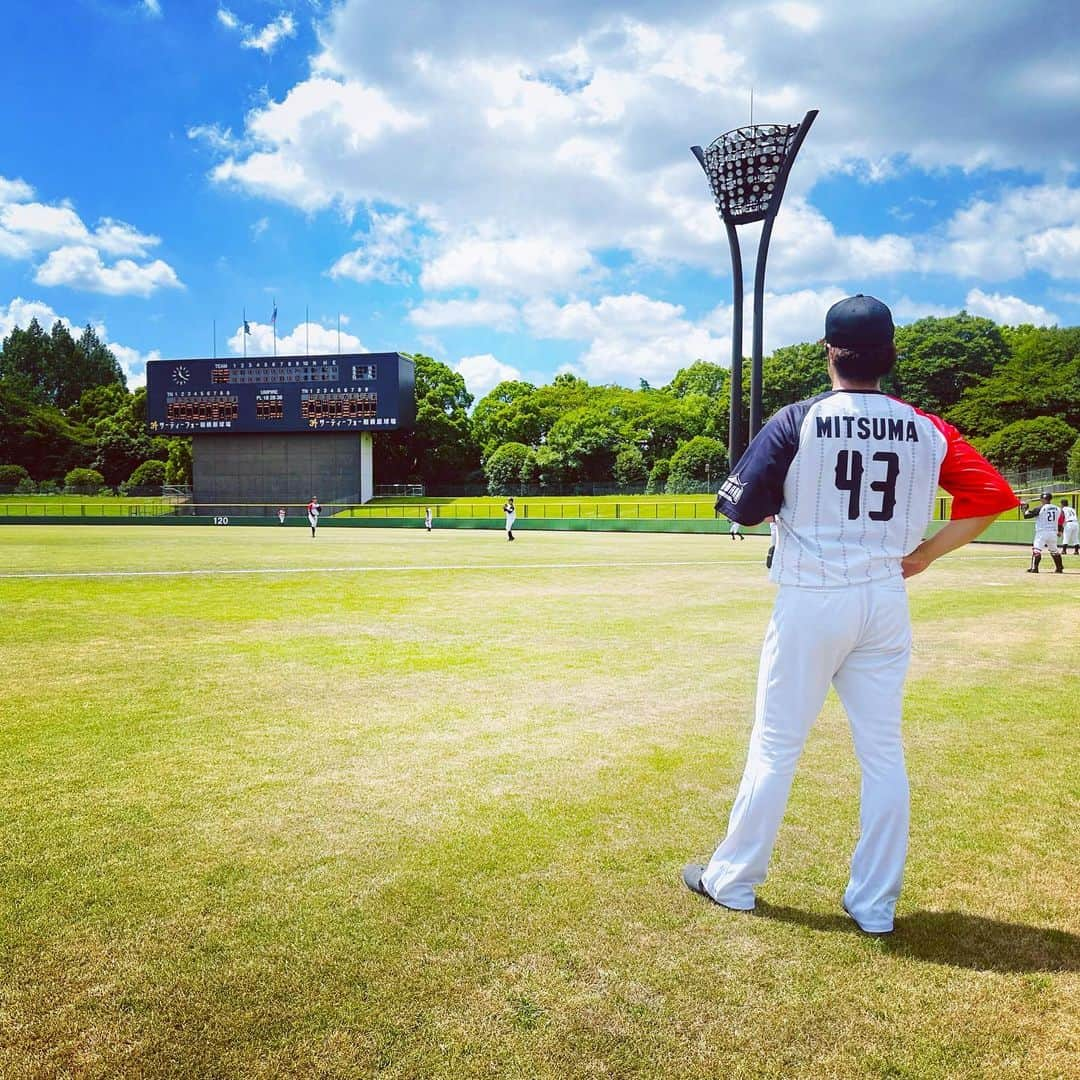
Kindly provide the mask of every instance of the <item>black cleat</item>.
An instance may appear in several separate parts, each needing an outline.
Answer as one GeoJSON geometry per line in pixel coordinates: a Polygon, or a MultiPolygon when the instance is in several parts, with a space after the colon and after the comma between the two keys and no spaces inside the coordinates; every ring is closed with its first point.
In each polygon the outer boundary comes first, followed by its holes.
{"type": "Polygon", "coordinates": [[[716,905],[731,911],[744,912],[752,912],[752,909],[733,908],[718,901],[708,893],[703,884],[702,877],[706,868],[703,864],[689,863],[683,868],[682,875],[683,884],[691,891],[701,896],[716,905]]]}
{"type": "Polygon", "coordinates": [[[842,907],[844,911],[855,924],[859,931],[864,934],[873,937],[881,937],[889,935],[893,933],[893,929],[885,930],[870,930],[861,925],[842,900],[842,907]]]}

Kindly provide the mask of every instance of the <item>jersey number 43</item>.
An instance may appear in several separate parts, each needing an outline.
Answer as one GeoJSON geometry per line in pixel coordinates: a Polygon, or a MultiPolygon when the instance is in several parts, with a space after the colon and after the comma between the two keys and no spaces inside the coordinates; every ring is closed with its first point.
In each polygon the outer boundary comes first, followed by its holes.
{"type": "MultiPolygon", "coordinates": [[[[888,521],[892,519],[896,501],[896,485],[900,470],[899,457],[895,452],[882,451],[874,453],[870,459],[873,465],[884,465],[884,473],[869,483],[869,490],[881,494],[880,506],[868,510],[868,517],[874,521],[888,521]]],[[[860,504],[862,481],[865,469],[863,453],[858,450],[840,450],[837,455],[835,470],[835,483],[838,490],[849,492],[847,515],[849,520],[859,519],[861,509],[860,504]]],[[[875,469],[875,477],[880,472],[875,469]]]]}

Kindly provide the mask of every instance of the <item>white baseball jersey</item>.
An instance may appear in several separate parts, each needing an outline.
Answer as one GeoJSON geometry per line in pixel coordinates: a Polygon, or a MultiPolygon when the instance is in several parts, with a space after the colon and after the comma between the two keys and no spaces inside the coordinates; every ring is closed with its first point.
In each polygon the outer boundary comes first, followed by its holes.
{"type": "Polygon", "coordinates": [[[923,540],[939,484],[953,495],[953,518],[981,516],[1015,507],[1018,501],[1003,478],[949,423],[879,391],[835,390],[781,409],[759,432],[721,489],[720,509],[729,517],[748,525],[774,514],[778,528],[778,544],[769,576],[779,584],[810,588],[836,588],[902,577],[901,560],[923,540]]]}
{"type": "Polygon", "coordinates": [[[1040,507],[1036,515],[1035,535],[1051,533],[1056,534],[1058,528],[1059,508],[1052,502],[1040,507]]]}
{"type": "Polygon", "coordinates": [[[1065,526],[1077,523],[1078,517],[1076,509],[1070,505],[1061,507],[1062,523],[1065,526]]]}

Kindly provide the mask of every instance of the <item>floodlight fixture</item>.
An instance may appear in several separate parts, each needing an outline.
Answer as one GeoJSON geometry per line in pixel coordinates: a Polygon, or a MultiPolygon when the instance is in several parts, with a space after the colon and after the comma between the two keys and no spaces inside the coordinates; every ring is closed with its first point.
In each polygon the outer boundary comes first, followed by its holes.
{"type": "Polygon", "coordinates": [[[718,211],[726,228],[731,255],[733,280],[733,315],[729,433],[729,459],[733,467],[744,450],[741,417],[742,385],[743,276],[737,226],[763,221],[755,269],[749,439],[756,435],[762,424],[763,297],[766,262],[772,229],[794,160],[819,110],[809,110],[799,125],[759,124],[733,129],[718,137],[704,151],[699,145],[691,148],[707,176],[718,211]]]}

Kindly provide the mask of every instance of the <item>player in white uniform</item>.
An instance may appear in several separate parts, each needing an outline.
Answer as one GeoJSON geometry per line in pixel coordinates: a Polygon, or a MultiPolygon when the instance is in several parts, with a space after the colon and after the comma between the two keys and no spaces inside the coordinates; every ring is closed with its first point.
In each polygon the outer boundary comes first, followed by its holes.
{"type": "Polygon", "coordinates": [[[755,907],[755,890],[764,880],[802,746],[833,684],[847,712],[862,775],[860,832],[842,905],[860,928],[869,933],[891,932],[906,857],[909,813],[909,793],[901,737],[902,692],[910,655],[911,632],[904,578],[919,573],[940,556],[970,541],[1017,501],[1004,479],[948,423],[882,393],[877,386],[896,361],[891,313],[881,301],[859,295],[833,305],[825,318],[832,391],[781,409],[757,435],[723,486],[723,512],[749,526],[775,514],[778,536],[770,577],[780,586],[761,654],[754,722],[746,764],[725,837],[706,866],[690,863],[682,873],[687,887],[724,907],[744,911],[755,907]],[[923,540],[939,484],[954,495],[953,519],[931,538],[923,540]]]}
{"type": "Polygon", "coordinates": [[[1058,508],[1053,502],[1052,492],[1043,492],[1041,506],[1030,509],[1024,508],[1024,517],[1036,519],[1035,530],[1032,548],[1032,560],[1027,572],[1038,573],[1043,550],[1048,550],[1055,564],[1055,573],[1063,573],[1063,561],[1057,545],[1057,536],[1060,512],[1058,508]]]}
{"type": "Polygon", "coordinates": [[[1071,545],[1074,549],[1074,555],[1080,555],[1080,525],[1076,508],[1070,503],[1068,498],[1063,498],[1059,520],[1059,524],[1062,529],[1062,554],[1067,554],[1067,550],[1071,545]]]}
{"type": "Polygon", "coordinates": [[[321,506],[314,495],[311,500],[307,505],[307,515],[311,531],[312,538],[315,538],[321,512],[321,506]]]}
{"type": "Polygon", "coordinates": [[[505,527],[508,541],[514,541],[513,529],[516,519],[516,511],[513,497],[508,497],[503,509],[505,516],[505,527]]]}

